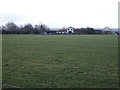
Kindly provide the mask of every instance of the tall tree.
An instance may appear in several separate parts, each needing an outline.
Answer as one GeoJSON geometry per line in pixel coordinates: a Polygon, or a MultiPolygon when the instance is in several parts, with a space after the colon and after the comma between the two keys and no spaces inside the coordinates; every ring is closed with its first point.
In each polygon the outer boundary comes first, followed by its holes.
{"type": "Polygon", "coordinates": [[[41,25],[35,25],[35,33],[38,34],[43,34],[49,30],[47,26],[43,24],[39,24],[41,25]]]}
{"type": "Polygon", "coordinates": [[[5,25],[7,30],[8,30],[9,33],[13,34],[17,31],[15,30],[18,30],[18,26],[13,22],[7,22],[9,23],[5,23],[7,24],[5,25]]]}
{"type": "Polygon", "coordinates": [[[46,33],[46,29],[45,25],[40,25],[40,33],[43,34],[44,34],[45,31],[46,33]]]}
{"type": "Polygon", "coordinates": [[[87,27],[86,30],[87,33],[90,34],[94,34],[94,29],[89,27],[87,27]]]}
{"type": "Polygon", "coordinates": [[[24,26],[24,30],[25,34],[33,34],[33,26],[30,24],[28,24],[24,26]]]}

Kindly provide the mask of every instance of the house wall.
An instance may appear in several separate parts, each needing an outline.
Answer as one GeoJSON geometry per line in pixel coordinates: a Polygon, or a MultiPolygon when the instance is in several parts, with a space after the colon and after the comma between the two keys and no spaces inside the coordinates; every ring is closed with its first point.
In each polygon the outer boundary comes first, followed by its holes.
{"type": "Polygon", "coordinates": [[[74,33],[74,28],[70,27],[68,28],[67,29],[67,33],[71,32],[74,33]]]}

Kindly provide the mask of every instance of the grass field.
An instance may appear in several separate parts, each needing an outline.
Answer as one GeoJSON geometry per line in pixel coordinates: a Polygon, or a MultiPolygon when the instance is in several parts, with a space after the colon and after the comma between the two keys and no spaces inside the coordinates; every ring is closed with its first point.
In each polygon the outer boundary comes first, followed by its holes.
{"type": "Polygon", "coordinates": [[[0,90],[2,87],[2,35],[0,35],[0,90]]]}
{"type": "Polygon", "coordinates": [[[2,63],[3,71],[3,88],[8,87],[14,86],[26,88],[77,88],[75,87],[82,88],[115,88],[117,87],[118,79],[117,71],[118,71],[118,40],[118,36],[116,35],[3,35],[2,51],[3,59],[2,63]]]}

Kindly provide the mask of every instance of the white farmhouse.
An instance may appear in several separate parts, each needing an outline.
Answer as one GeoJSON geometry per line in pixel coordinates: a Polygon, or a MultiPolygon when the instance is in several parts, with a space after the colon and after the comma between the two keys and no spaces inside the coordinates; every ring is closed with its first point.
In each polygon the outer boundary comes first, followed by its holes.
{"type": "Polygon", "coordinates": [[[72,32],[73,34],[75,29],[72,27],[68,27],[67,29],[67,33],[71,34],[72,32]]]}

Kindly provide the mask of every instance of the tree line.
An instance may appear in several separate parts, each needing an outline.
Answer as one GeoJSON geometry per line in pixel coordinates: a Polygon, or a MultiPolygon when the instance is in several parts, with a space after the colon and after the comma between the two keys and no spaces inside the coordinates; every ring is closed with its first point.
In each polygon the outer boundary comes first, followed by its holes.
{"type": "Polygon", "coordinates": [[[1,25],[3,26],[1,26],[2,34],[43,34],[47,31],[49,31],[49,29],[46,25],[42,24],[37,25],[37,23],[33,28],[33,25],[31,24],[27,24],[23,26],[24,25],[19,26],[19,27],[13,22],[9,22],[4,25],[6,26],[1,25]]]}

